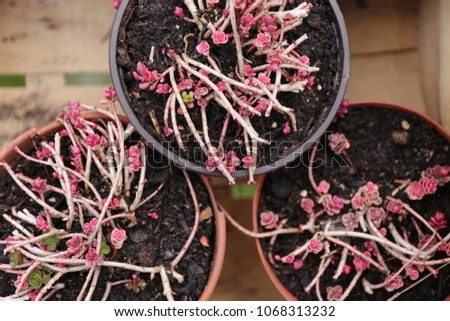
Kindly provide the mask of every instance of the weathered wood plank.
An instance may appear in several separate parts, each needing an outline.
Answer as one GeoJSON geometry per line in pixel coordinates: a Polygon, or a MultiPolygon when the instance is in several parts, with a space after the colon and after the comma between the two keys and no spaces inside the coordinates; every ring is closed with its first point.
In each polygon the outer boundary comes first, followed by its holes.
{"type": "Polygon", "coordinates": [[[109,34],[115,12],[111,0],[79,0],[75,1],[57,0],[5,0],[0,2],[0,74],[11,73],[69,72],[108,72],[108,56],[109,34]]]}
{"type": "Polygon", "coordinates": [[[347,25],[349,35],[351,54],[366,54],[405,50],[409,50],[417,47],[417,20],[419,4],[419,0],[340,0],[339,3],[347,25]]]}

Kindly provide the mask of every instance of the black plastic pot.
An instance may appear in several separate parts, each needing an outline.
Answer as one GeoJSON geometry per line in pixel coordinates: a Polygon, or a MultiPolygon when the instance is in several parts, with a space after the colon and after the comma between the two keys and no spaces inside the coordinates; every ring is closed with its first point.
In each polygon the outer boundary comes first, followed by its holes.
{"type": "MultiPolygon", "coordinates": [[[[256,169],[255,175],[258,175],[270,172],[282,167],[298,158],[311,147],[314,142],[318,140],[329,126],[335,115],[344,96],[349,76],[350,68],[350,54],[347,30],[345,24],[344,19],[336,0],[328,0],[334,12],[337,24],[334,27],[339,55],[338,57],[339,71],[335,77],[334,85],[337,93],[333,104],[328,110],[328,115],[318,129],[298,148],[286,156],[270,164],[258,167],[256,169]]],[[[129,4],[129,0],[123,0],[117,12],[113,23],[110,41],[109,57],[110,69],[113,84],[116,90],[119,101],[125,113],[139,133],[147,140],[149,145],[164,156],[170,159],[173,163],[179,167],[206,175],[221,176],[220,172],[208,172],[205,167],[201,166],[190,161],[173,152],[164,146],[145,129],[139,121],[131,107],[131,103],[128,97],[128,93],[123,78],[123,70],[117,65],[117,56],[118,40],[123,18],[129,4]]],[[[244,177],[248,176],[248,170],[238,170],[232,174],[235,177],[244,177]]]]}

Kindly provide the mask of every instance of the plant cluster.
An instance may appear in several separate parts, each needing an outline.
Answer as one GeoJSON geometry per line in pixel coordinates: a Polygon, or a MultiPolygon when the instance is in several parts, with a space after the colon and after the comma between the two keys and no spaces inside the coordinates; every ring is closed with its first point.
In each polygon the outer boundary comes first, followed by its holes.
{"type": "MultiPolygon", "coordinates": [[[[314,178],[314,163],[319,142],[311,150],[308,171],[309,180],[312,190],[310,194],[304,194],[299,204],[305,219],[299,226],[289,226],[288,218],[269,210],[259,213],[259,224],[265,232],[258,233],[245,230],[226,213],[227,218],[244,233],[255,238],[270,238],[268,258],[273,266],[290,265],[296,270],[300,270],[312,256],[316,256],[317,272],[313,273],[310,283],[303,288],[307,294],[314,290],[317,300],[345,300],[357,286],[361,286],[368,294],[373,294],[375,290],[382,289],[389,292],[397,291],[391,298],[396,298],[429,277],[437,277],[440,269],[450,264],[450,236],[446,215],[439,211],[431,213],[420,213],[414,209],[413,202],[435,194],[438,188],[450,183],[450,165],[438,165],[422,170],[419,180],[394,180],[398,187],[383,196],[378,185],[370,181],[365,183],[347,199],[332,193],[331,184],[326,181],[316,182],[314,178]],[[272,253],[277,237],[283,234],[304,234],[303,242],[287,253],[272,253]],[[326,288],[326,293],[321,293],[321,280],[326,272],[331,273],[335,284],[326,288]]],[[[337,155],[345,154],[346,159],[351,163],[348,153],[350,142],[342,133],[333,133],[328,136],[330,150],[337,155]]],[[[339,117],[345,117],[348,104],[345,102],[339,117]]]]}
{"type": "MultiPolygon", "coordinates": [[[[49,173],[49,178],[29,177],[17,171],[4,161],[1,165],[19,187],[37,206],[30,208],[12,208],[4,213],[3,217],[13,228],[12,233],[0,242],[5,246],[4,253],[10,257],[10,264],[0,264],[0,271],[16,275],[15,293],[1,299],[27,300],[45,300],[64,287],[64,276],[71,273],[87,272],[84,283],[76,300],[90,300],[93,296],[102,270],[113,268],[133,272],[131,279],[108,282],[103,300],[107,299],[112,286],[123,284],[132,291],[138,292],[146,287],[145,275],[150,275],[150,279],[160,275],[166,299],[174,300],[169,277],[181,283],[185,278],[175,270],[190,246],[198,230],[199,218],[199,206],[196,194],[188,174],[184,173],[195,209],[195,222],[184,245],[169,266],[140,266],[121,261],[117,255],[127,241],[127,228],[136,225],[136,211],[153,198],[163,187],[164,183],[150,193],[144,190],[147,168],[146,150],[143,141],[132,142],[130,137],[136,130],[129,124],[126,129],[114,110],[116,98],[114,88],[105,91],[105,98],[101,103],[111,107],[105,109],[72,102],[58,115],[63,129],[41,142],[34,155],[30,155],[16,147],[16,152],[24,159],[41,168],[41,173],[49,173]],[[85,111],[96,111],[104,116],[97,121],[90,121],[81,114],[85,111]],[[92,183],[95,177],[102,177],[101,183],[92,183]]],[[[159,217],[155,211],[147,215],[156,221],[159,217]]]]}
{"type": "Polygon", "coordinates": [[[288,10],[288,0],[230,0],[223,4],[219,1],[184,0],[185,7],[176,7],[173,14],[197,26],[199,36],[185,35],[186,48],[190,41],[196,41],[196,57],[189,56],[186,52],[180,53],[164,48],[161,52],[168,56],[172,62],[171,66],[164,71],[153,70],[141,62],[137,63],[134,76],[141,90],[149,90],[167,97],[164,113],[164,130],[166,138],[173,135],[181,150],[185,148],[178,125],[180,116],[184,118],[189,130],[201,148],[206,158],[206,168],[210,171],[218,170],[228,179],[230,184],[234,184],[234,179],[231,175],[239,165],[249,169],[249,182],[254,184],[254,173],[256,168],[258,144],[270,144],[255,129],[252,124],[252,119],[256,117],[270,117],[273,111],[286,115],[286,121],[283,125],[283,133],[287,135],[298,130],[295,112],[293,108],[283,105],[279,99],[280,93],[292,92],[299,93],[313,86],[315,78],[313,74],[320,69],[312,65],[308,57],[301,54],[298,47],[309,38],[306,33],[294,41],[289,41],[288,33],[297,28],[310,13],[313,4],[304,2],[288,10]],[[224,149],[224,141],[231,118],[240,126],[246,149],[246,156],[241,160],[234,155],[228,155],[224,149]],[[231,41],[236,51],[236,65],[233,74],[226,74],[212,53],[212,49],[217,49],[231,41]],[[216,145],[210,139],[206,109],[218,107],[227,111],[219,141],[216,145]],[[190,114],[193,108],[201,109],[202,129],[196,127],[190,114]],[[213,11],[221,12],[213,18],[205,13],[213,11]],[[220,4],[224,9],[217,9],[220,4]]]}

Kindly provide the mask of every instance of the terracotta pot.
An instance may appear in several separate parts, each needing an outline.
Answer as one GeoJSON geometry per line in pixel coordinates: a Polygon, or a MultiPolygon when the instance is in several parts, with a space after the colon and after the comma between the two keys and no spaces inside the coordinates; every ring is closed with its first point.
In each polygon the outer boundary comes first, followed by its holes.
{"type": "MultiPolygon", "coordinates": [[[[194,163],[173,152],[161,143],[147,131],[139,121],[132,108],[123,78],[123,69],[117,65],[117,53],[120,29],[122,25],[122,21],[127,8],[129,0],[123,0],[117,12],[114,20],[110,39],[109,58],[110,70],[113,84],[116,90],[119,101],[125,113],[139,133],[147,140],[150,146],[173,162],[176,166],[205,175],[212,176],[221,176],[221,173],[217,171],[211,172],[207,171],[205,167],[194,163]]],[[[305,139],[305,143],[289,154],[273,163],[266,165],[257,167],[254,175],[259,175],[270,172],[282,167],[300,157],[303,152],[309,149],[315,141],[319,139],[329,126],[337,112],[344,95],[346,89],[350,71],[350,54],[348,36],[343,16],[336,0],[328,0],[334,12],[337,24],[335,26],[337,42],[336,45],[340,50],[338,61],[340,70],[336,75],[335,85],[337,93],[333,104],[329,110],[327,117],[315,132],[309,137],[305,139]]],[[[238,177],[248,177],[248,170],[239,169],[235,171],[231,176],[238,177]]]]}
{"type": "MultiPolygon", "coordinates": [[[[209,195],[215,218],[215,227],[216,231],[215,242],[215,248],[213,261],[209,279],[202,294],[198,300],[205,301],[210,298],[214,290],[220,275],[222,268],[225,254],[226,242],[226,225],[223,213],[220,211],[210,184],[207,178],[201,175],[201,179],[205,186],[209,195]]],[[[38,128],[34,128],[30,129],[19,136],[8,145],[4,150],[0,152],[0,162],[5,161],[12,165],[20,156],[15,152],[15,147],[19,147],[23,152],[27,152],[33,148],[33,140],[38,137],[47,137],[63,129],[62,123],[58,121],[52,121],[38,128]]],[[[105,119],[109,119],[104,114],[91,112],[91,113],[82,114],[82,117],[88,120],[105,119]]],[[[128,124],[129,122],[126,116],[118,115],[123,124],[128,124]]],[[[3,167],[0,167],[0,178],[4,171],[3,167]]]]}
{"type": "MultiPolygon", "coordinates": [[[[382,102],[373,102],[352,103],[349,108],[355,109],[365,107],[384,108],[404,111],[416,115],[424,120],[429,124],[434,127],[439,134],[446,138],[446,139],[450,144],[450,134],[436,121],[428,116],[409,107],[382,102]]],[[[297,301],[297,298],[281,283],[264,254],[259,240],[257,238],[256,243],[257,249],[262,263],[269,277],[275,286],[284,297],[286,300],[293,301],[297,301]]],[[[259,210],[259,203],[261,198],[261,194],[266,175],[258,177],[257,185],[253,201],[252,213],[253,229],[257,233],[259,230],[259,222],[258,218],[259,210]]],[[[445,300],[450,302],[450,295],[445,300]]]]}

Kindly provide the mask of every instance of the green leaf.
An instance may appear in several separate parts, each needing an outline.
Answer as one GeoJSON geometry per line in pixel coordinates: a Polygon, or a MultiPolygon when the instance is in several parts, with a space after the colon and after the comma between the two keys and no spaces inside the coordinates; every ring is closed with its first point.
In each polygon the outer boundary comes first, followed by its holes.
{"type": "Polygon", "coordinates": [[[27,280],[28,284],[31,286],[35,289],[39,289],[42,287],[43,283],[43,276],[41,271],[36,269],[32,271],[31,272],[27,280]]]}
{"type": "Polygon", "coordinates": [[[45,275],[42,279],[42,283],[45,285],[46,284],[51,280],[52,276],[51,274],[49,274],[45,275]]]}
{"type": "Polygon", "coordinates": [[[10,263],[9,263],[12,268],[14,268],[21,264],[22,262],[22,258],[21,254],[14,252],[13,252],[8,255],[10,260],[10,263]]]}
{"type": "Polygon", "coordinates": [[[57,236],[55,235],[43,239],[41,242],[47,246],[46,249],[50,251],[51,251],[55,250],[59,242],[59,240],[57,236]]]}
{"type": "Polygon", "coordinates": [[[109,246],[106,244],[103,245],[103,243],[100,250],[100,256],[103,256],[109,254],[111,250],[109,246]]]}

